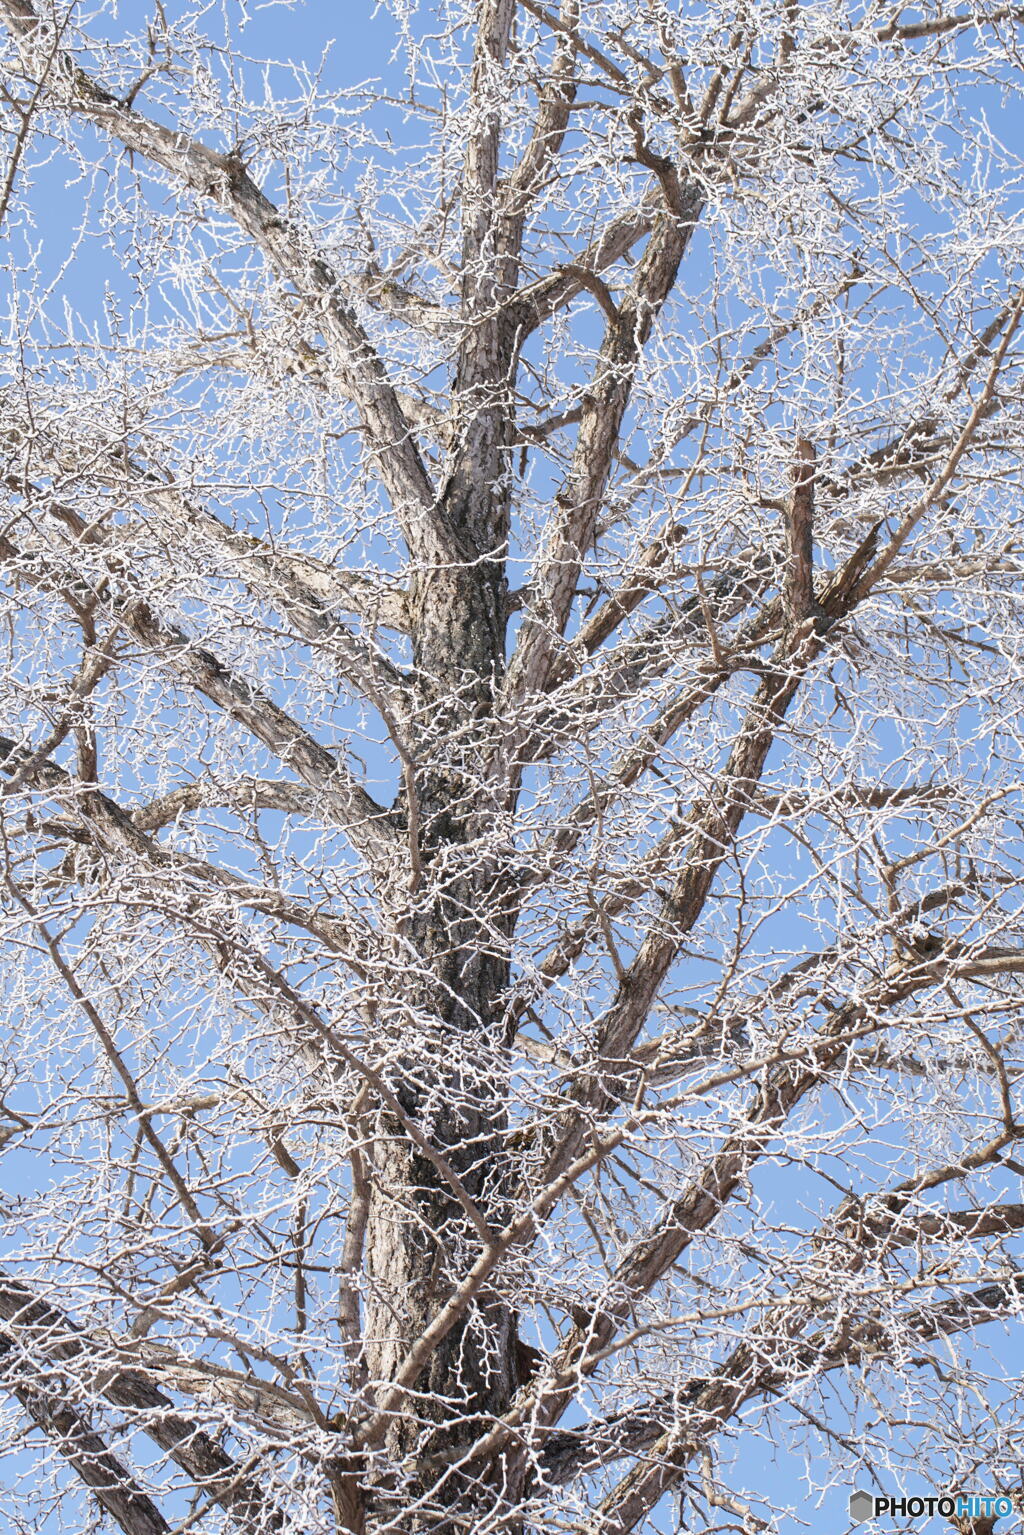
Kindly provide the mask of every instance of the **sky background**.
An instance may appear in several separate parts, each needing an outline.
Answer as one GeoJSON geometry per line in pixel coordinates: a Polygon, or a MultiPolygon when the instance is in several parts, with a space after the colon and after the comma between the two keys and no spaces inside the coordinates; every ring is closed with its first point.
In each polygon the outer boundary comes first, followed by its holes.
{"type": "MultiPolygon", "coordinates": [[[[375,13],[358,0],[290,6],[243,4],[238,0],[225,0],[225,13],[238,46],[255,56],[314,66],[325,53],[324,89],[344,86],[378,78],[398,94],[404,85],[401,62],[391,60],[396,42],[393,18],[386,12],[375,13]]],[[[793,1515],[783,1526],[788,1535],[807,1530],[833,1535],[850,1527],[846,1512],[847,1498],[855,1486],[876,1490],[868,1473],[848,1482],[838,1481],[824,1500],[808,1499],[800,1458],[786,1455],[774,1460],[764,1442],[746,1435],[741,1455],[741,1480],[760,1484],[770,1504],[793,1515]]],[[[68,300],[84,315],[102,312],[104,292],[117,292],[121,277],[99,245],[77,258],[68,285],[68,300]]],[[[53,271],[60,269],[69,236],[69,205],[65,198],[54,198],[38,227],[38,234],[53,254],[53,271]]],[[[1020,1327],[1005,1333],[1000,1329],[988,1330],[1006,1342],[999,1344],[1008,1377],[1024,1372],[1024,1344],[1020,1327]]],[[[877,1489],[907,1495],[930,1495],[942,1490],[909,1475],[902,1487],[887,1486],[877,1489]]],[[[758,1176],[761,1193],[770,1200],[773,1174],[767,1164],[758,1176]]],[[[69,1526],[49,1522],[45,1535],[64,1535],[69,1526]]],[[[677,1527],[668,1508],[662,1522],[666,1532],[677,1527]]],[[[28,1470],[31,1462],[27,1457],[7,1470],[28,1470]]],[[[998,1527],[1001,1535],[1019,1522],[1009,1519],[998,1527]]],[[[51,173],[58,186],[62,172],[56,164],[51,173]]],[[[787,1176],[786,1195],[792,1197],[792,1178],[787,1176]]],[[[210,30],[215,36],[215,13],[211,13],[210,30]]],[[[938,1518],[927,1527],[943,1528],[938,1518]]],[[[759,1416],[761,1408],[753,1408],[750,1416],[759,1416]]]]}

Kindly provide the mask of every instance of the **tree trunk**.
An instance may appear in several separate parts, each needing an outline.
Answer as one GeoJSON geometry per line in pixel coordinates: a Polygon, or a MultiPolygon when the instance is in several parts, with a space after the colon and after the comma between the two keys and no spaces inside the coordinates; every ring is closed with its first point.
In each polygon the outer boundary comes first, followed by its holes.
{"type": "MultiPolygon", "coordinates": [[[[431,764],[412,778],[416,805],[405,804],[411,835],[417,837],[420,872],[404,930],[422,966],[400,1013],[390,1059],[399,1065],[392,1083],[405,1114],[427,1132],[490,1227],[499,1229],[507,1215],[507,1065],[499,1002],[508,982],[512,915],[495,931],[495,892],[507,873],[492,853],[481,865],[472,849],[505,805],[509,788],[501,762],[481,751],[503,669],[506,611],[503,560],[474,557],[472,565],[425,575],[419,583],[414,649],[425,724],[417,760],[431,764]]],[[[480,1492],[455,1469],[439,1480],[439,1471],[505,1411],[518,1384],[515,1316],[498,1295],[488,1294],[447,1334],[387,1429],[382,1471],[371,1473],[370,1520],[407,1532],[471,1527],[480,1492]],[[413,1509],[394,1524],[399,1507],[413,1509]],[[414,1501],[430,1488],[422,1509],[414,1501]]],[[[364,1323],[364,1361],[378,1392],[396,1379],[411,1349],[481,1250],[479,1234],[443,1173],[419,1151],[395,1115],[382,1111],[377,1118],[366,1239],[367,1294],[364,1323]]],[[[490,496],[495,471],[476,502],[467,484],[452,484],[448,508],[460,539],[475,546],[493,540],[501,513],[490,496]]]]}

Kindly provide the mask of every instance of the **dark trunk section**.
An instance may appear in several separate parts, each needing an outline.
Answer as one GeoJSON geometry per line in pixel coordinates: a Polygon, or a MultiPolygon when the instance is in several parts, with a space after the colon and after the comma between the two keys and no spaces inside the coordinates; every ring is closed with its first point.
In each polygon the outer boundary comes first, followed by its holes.
{"type": "MultiPolygon", "coordinates": [[[[503,895],[508,876],[492,840],[495,816],[507,809],[508,776],[490,723],[504,668],[506,613],[504,544],[507,508],[501,486],[510,429],[504,412],[483,410],[467,431],[466,449],[448,487],[445,511],[468,557],[464,566],[422,574],[415,596],[414,661],[424,717],[414,770],[415,805],[404,805],[418,843],[420,873],[404,929],[421,963],[407,1002],[408,1034],[394,1042],[392,1059],[401,1063],[392,1082],[404,1109],[444,1155],[490,1226],[500,1228],[507,1217],[507,1069],[500,1001],[508,983],[512,911],[503,895]]],[[[373,1483],[370,1520],[404,1532],[472,1529],[476,1512],[502,1494],[496,1487],[485,1493],[453,1465],[461,1452],[506,1409],[518,1384],[515,1316],[497,1294],[485,1295],[435,1351],[386,1436],[387,1468],[373,1483]],[[398,1513],[427,1492],[422,1507],[398,1513]]],[[[366,1248],[365,1361],[373,1382],[393,1381],[412,1346],[478,1256],[481,1239],[442,1174],[417,1150],[394,1116],[379,1115],[366,1248]]]]}

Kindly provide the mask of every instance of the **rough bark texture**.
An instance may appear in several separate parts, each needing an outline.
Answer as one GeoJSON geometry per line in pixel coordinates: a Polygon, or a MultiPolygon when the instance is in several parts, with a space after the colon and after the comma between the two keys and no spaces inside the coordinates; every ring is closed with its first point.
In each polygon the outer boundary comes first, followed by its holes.
{"type": "MultiPolygon", "coordinates": [[[[433,1013],[432,1039],[419,1042],[412,1072],[396,1085],[405,1113],[419,1121],[427,1098],[435,1104],[430,1132],[486,1223],[498,1229],[507,1220],[507,1083],[500,1066],[506,1048],[499,1003],[508,986],[511,922],[495,912],[494,896],[507,878],[499,860],[471,856],[507,803],[506,766],[498,752],[493,713],[504,673],[507,614],[507,554],[514,422],[509,395],[516,337],[508,311],[510,270],[496,264],[498,156],[502,125],[496,102],[515,9],[514,0],[487,0],[481,8],[471,88],[480,105],[480,120],[467,145],[463,187],[463,311],[471,320],[460,347],[454,385],[460,405],[450,449],[452,468],[439,500],[440,517],[457,553],[454,562],[417,570],[409,603],[413,665],[427,730],[413,734],[403,810],[417,858],[406,931],[426,977],[409,1007],[433,1013]],[[480,756],[489,747],[494,757],[481,774],[480,756]]],[[[370,1378],[388,1387],[457,1279],[453,1254],[471,1254],[475,1234],[461,1205],[393,1119],[379,1118],[366,1233],[368,1264],[365,1359],[370,1378]]],[[[408,1407],[391,1420],[385,1440],[390,1460],[407,1466],[412,1454],[426,1465],[411,1481],[425,1495],[441,1461],[453,1458],[506,1410],[516,1388],[516,1328],[508,1305],[482,1297],[477,1309],[451,1329],[414,1385],[408,1407]],[[427,1436],[421,1423],[438,1425],[427,1436]]],[[[455,1473],[440,1497],[471,1521],[474,1497],[455,1473]]],[[[399,1520],[402,1529],[436,1528],[436,1513],[399,1520]]]]}

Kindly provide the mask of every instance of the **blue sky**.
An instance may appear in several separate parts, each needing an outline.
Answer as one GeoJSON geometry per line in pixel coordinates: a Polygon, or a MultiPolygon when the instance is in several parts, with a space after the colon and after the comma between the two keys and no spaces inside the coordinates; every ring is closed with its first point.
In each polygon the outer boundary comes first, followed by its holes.
{"type": "MultiPolygon", "coordinates": [[[[398,94],[401,67],[389,59],[395,40],[393,20],[385,11],[374,15],[370,7],[357,3],[243,7],[234,0],[226,0],[233,23],[245,9],[249,18],[233,31],[240,45],[256,57],[314,65],[327,48],[328,60],[324,78],[326,88],[351,85],[375,77],[393,83],[398,94]]],[[[753,1444],[742,1452],[742,1479],[759,1481],[770,1502],[781,1508],[792,1507],[795,1516],[787,1528],[833,1531],[845,1530],[847,1486],[837,1485],[822,1506],[807,1501],[798,1457],[773,1460],[761,1445],[753,1444]]],[[[67,296],[84,313],[101,311],[104,287],[116,293],[120,278],[107,253],[89,252],[76,265],[67,296]]],[[[68,205],[55,200],[39,233],[53,246],[55,263],[69,238],[68,205]]],[[[1019,1331],[1004,1355],[1009,1374],[1024,1369],[1024,1354],[1019,1331]]],[[[933,1492],[927,1484],[915,1483],[908,1477],[904,1492],[933,1492]]],[[[772,1173],[764,1170],[765,1193],[770,1195],[772,1173]]],[[[213,14],[209,25],[215,36],[213,14]]],[[[666,1512],[665,1529],[671,1528],[666,1512]]]]}

